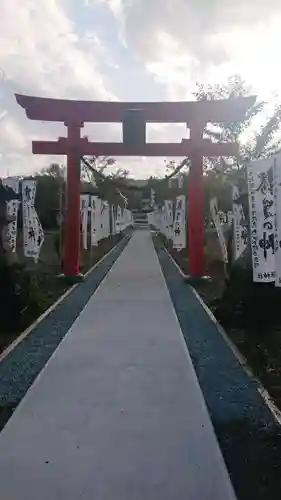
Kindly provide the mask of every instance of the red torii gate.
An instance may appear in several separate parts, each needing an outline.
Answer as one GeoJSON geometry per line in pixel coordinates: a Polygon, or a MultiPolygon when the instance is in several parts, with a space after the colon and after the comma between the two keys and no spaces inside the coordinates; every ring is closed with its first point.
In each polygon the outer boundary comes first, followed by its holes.
{"type": "Polygon", "coordinates": [[[73,278],[79,277],[80,214],[80,159],[82,155],[105,156],[140,156],[189,157],[191,161],[188,188],[188,223],[189,231],[188,246],[190,275],[194,277],[204,276],[204,205],[203,182],[203,157],[234,156],[238,155],[238,145],[234,143],[214,143],[203,138],[204,128],[207,122],[218,123],[240,121],[257,98],[252,97],[223,100],[191,102],[178,102],[136,103],[79,101],[33,97],[16,94],[16,100],[26,111],[27,117],[33,120],[63,122],[67,129],[67,137],[60,138],[56,141],[32,141],[32,150],[34,154],[67,155],[67,201],[64,254],[64,275],[73,278]],[[186,123],[190,131],[190,139],[184,139],[179,143],[146,143],[146,123],[186,123]],[[121,122],[123,126],[123,143],[89,142],[87,138],[81,138],[80,131],[85,122],[121,122]]]}

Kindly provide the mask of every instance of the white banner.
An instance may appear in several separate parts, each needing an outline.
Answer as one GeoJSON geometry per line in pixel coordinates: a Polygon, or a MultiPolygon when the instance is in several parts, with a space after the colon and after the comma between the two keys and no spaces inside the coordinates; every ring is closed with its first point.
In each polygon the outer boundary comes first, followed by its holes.
{"type": "Polygon", "coordinates": [[[106,202],[106,237],[107,239],[110,235],[110,207],[108,202],[106,202]]]}
{"type": "Polygon", "coordinates": [[[247,246],[248,236],[248,232],[245,218],[242,204],[237,202],[240,196],[239,188],[237,186],[233,186],[232,191],[233,220],[233,243],[234,241],[233,256],[234,260],[236,260],[242,255],[245,250],[247,246]]]}
{"type": "Polygon", "coordinates": [[[173,202],[169,200],[165,200],[165,233],[168,240],[173,240],[173,202]]]}
{"type": "Polygon", "coordinates": [[[104,239],[105,229],[105,205],[103,200],[101,200],[100,217],[100,240],[104,239]]]}
{"type": "Polygon", "coordinates": [[[180,174],[178,177],[178,188],[181,189],[183,188],[184,182],[184,178],[185,178],[183,174],[180,174]]]}
{"type": "Polygon", "coordinates": [[[150,192],[150,202],[152,209],[155,205],[155,197],[156,193],[155,192],[151,187],[150,192]]]}
{"type": "MultiPolygon", "coordinates": [[[[7,229],[7,237],[5,243],[7,246],[6,250],[11,250],[9,251],[16,252],[17,232],[18,211],[20,200],[12,200],[6,203],[6,210],[7,216],[11,217],[13,220],[8,224],[7,229]]],[[[19,192],[19,178],[15,177],[10,177],[2,180],[3,186],[11,188],[17,195],[19,192]]]]}
{"type": "Polygon", "coordinates": [[[109,206],[107,201],[102,201],[101,204],[101,239],[107,238],[109,235],[109,206]]]}
{"type": "Polygon", "coordinates": [[[154,210],[156,211],[151,212],[149,215],[149,224],[157,229],[158,229],[158,221],[157,217],[158,211],[154,210]]]}
{"type": "Polygon", "coordinates": [[[224,262],[227,263],[228,261],[227,247],[223,231],[223,229],[220,222],[220,217],[218,209],[217,200],[216,198],[212,198],[210,201],[210,208],[211,214],[217,233],[221,249],[224,262]]]}
{"type": "Polygon", "coordinates": [[[117,210],[116,223],[116,233],[119,234],[122,230],[122,213],[121,208],[118,204],[117,210]]]}
{"type": "Polygon", "coordinates": [[[97,242],[99,242],[102,238],[102,201],[101,199],[97,197],[95,202],[95,206],[96,210],[95,209],[96,228],[97,242]]]}
{"type": "Polygon", "coordinates": [[[114,205],[112,205],[111,210],[111,229],[112,235],[115,235],[116,233],[116,222],[115,209],[114,205]]]}
{"type": "Polygon", "coordinates": [[[157,209],[155,219],[156,224],[156,228],[157,228],[159,232],[164,234],[163,229],[163,218],[162,207],[161,207],[157,209]]]}
{"type": "Polygon", "coordinates": [[[167,238],[167,217],[166,210],[165,206],[162,206],[161,209],[161,223],[160,230],[164,236],[165,235],[167,238]]]}
{"type": "Polygon", "coordinates": [[[248,180],[249,202],[251,237],[252,256],[253,268],[253,278],[254,282],[266,283],[275,281],[276,276],[275,267],[275,259],[274,250],[275,244],[274,240],[275,230],[275,216],[273,178],[274,180],[274,158],[267,159],[253,162],[248,166],[248,180]]]}
{"type": "Polygon", "coordinates": [[[165,234],[165,222],[164,217],[165,215],[163,207],[160,207],[158,213],[158,228],[160,232],[160,233],[165,234]]]}
{"type": "Polygon", "coordinates": [[[124,212],[124,229],[126,229],[129,225],[130,227],[131,221],[131,212],[127,209],[125,209],[124,212]]]}
{"type": "Polygon", "coordinates": [[[89,195],[85,194],[87,195],[80,195],[80,207],[81,227],[82,235],[83,247],[86,251],[88,247],[88,222],[89,202],[89,195]]]}
{"type": "Polygon", "coordinates": [[[219,216],[220,224],[222,225],[226,225],[230,227],[231,227],[233,216],[233,212],[231,211],[225,212],[219,211],[219,216]]]}
{"type": "Polygon", "coordinates": [[[155,225],[156,229],[160,231],[161,233],[161,227],[162,221],[161,216],[162,218],[161,210],[159,207],[156,212],[153,214],[155,214],[154,217],[155,225]]]}
{"type": "Polygon", "coordinates": [[[152,214],[152,223],[155,227],[161,234],[165,235],[165,228],[166,230],[165,221],[165,212],[164,207],[159,207],[161,208],[157,208],[152,214]]]}
{"type": "Polygon", "coordinates": [[[148,214],[148,224],[153,227],[157,229],[158,231],[160,228],[160,213],[159,209],[158,209],[148,214]]]}
{"type": "Polygon", "coordinates": [[[184,195],[176,197],[176,205],[174,222],[173,229],[173,248],[177,249],[178,251],[186,247],[186,200],[184,195]]]}
{"type": "Polygon", "coordinates": [[[149,214],[148,212],[148,225],[151,226],[155,226],[154,219],[154,212],[150,212],[149,214]]]}
{"type": "Polygon", "coordinates": [[[167,214],[167,210],[166,199],[162,208],[162,232],[168,239],[168,222],[167,218],[168,218],[167,214]]]}
{"type": "Polygon", "coordinates": [[[96,204],[97,196],[91,196],[91,246],[98,246],[98,235],[97,228],[96,209],[96,204]]]}
{"type": "Polygon", "coordinates": [[[36,263],[39,259],[40,251],[44,241],[44,235],[43,230],[36,211],[34,205],[35,201],[36,189],[36,180],[22,180],[22,203],[23,225],[24,254],[27,257],[35,258],[34,259],[36,263]]]}
{"type": "Polygon", "coordinates": [[[281,156],[279,153],[274,159],[273,168],[274,166],[274,190],[275,212],[275,265],[276,277],[275,282],[275,286],[281,287],[281,156]]]}
{"type": "Polygon", "coordinates": [[[121,232],[124,231],[124,207],[121,207],[121,211],[120,214],[121,212],[120,221],[120,230],[121,232]]]}

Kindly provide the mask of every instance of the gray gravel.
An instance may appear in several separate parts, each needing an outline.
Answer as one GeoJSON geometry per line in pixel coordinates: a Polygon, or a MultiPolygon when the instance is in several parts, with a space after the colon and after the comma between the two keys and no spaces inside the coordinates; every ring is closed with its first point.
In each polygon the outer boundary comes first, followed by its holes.
{"type": "Polygon", "coordinates": [[[257,383],[249,377],[240,364],[216,327],[202,307],[189,285],[185,282],[174,264],[159,242],[154,239],[158,256],[170,293],[196,372],[229,472],[239,500],[281,500],[281,438],[280,427],[263,399],[259,394],[257,383]]]}

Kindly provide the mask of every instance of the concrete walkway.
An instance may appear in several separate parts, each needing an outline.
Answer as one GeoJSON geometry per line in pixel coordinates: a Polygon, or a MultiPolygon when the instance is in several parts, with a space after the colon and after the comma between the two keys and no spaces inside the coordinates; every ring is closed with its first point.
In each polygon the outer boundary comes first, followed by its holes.
{"type": "Polygon", "coordinates": [[[235,498],[195,374],[149,233],[139,230],[133,237],[95,294],[91,299],[33,385],[0,435],[0,493],[3,500],[232,500],[235,498]]]}

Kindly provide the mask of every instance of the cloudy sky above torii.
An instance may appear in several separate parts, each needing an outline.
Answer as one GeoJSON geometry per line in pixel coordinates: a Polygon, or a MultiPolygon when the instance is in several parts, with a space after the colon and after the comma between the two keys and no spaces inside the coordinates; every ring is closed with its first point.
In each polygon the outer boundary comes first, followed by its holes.
{"type": "MultiPolygon", "coordinates": [[[[281,66],[278,59],[278,49],[281,43],[281,2],[277,0],[83,0],[35,0],[0,0],[0,66],[3,71],[0,88],[0,175],[29,173],[57,159],[31,155],[31,139],[53,139],[65,133],[64,127],[56,124],[44,124],[28,121],[13,97],[14,92],[43,96],[76,99],[142,101],[191,99],[196,81],[211,82],[225,81],[232,73],[239,73],[250,83],[261,98],[272,99],[272,93],[281,91],[281,66]]],[[[164,172],[164,159],[135,159],[125,160],[126,167],[134,177],[141,177],[164,172]]],[[[148,140],[170,141],[180,141],[185,133],[185,126],[148,126],[148,140]]],[[[103,125],[86,125],[82,132],[92,140],[120,140],[122,127],[103,125]]],[[[124,162],[119,158],[118,166],[124,162]]]]}

